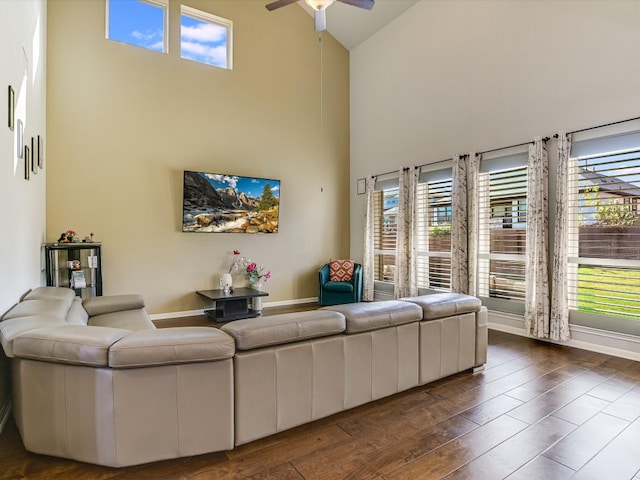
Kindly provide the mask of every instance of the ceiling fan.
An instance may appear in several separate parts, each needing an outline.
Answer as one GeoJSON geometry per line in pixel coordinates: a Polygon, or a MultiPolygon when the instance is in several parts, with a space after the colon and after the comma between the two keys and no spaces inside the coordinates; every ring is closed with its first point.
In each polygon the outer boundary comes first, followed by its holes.
{"type": "MultiPolygon", "coordinates": [[[[304,0],[305,3],[314,10],[315,25],[315,29],[317,32],[326,30],[326,16],[325,12],[327,7],[328,7],[336,1],[349,5],[367,10],[371,10],[375,4],[375,0],[304,0]]],[[[266,5],[267,10],[272,11],[277,9],[297,2],[299,0],[277,0],[266,5]]]]}

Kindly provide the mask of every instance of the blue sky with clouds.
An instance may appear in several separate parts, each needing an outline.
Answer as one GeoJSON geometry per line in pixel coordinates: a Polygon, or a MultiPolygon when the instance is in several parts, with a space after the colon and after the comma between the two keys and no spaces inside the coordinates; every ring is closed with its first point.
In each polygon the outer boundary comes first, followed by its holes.
{"type": "MultiPolygon", "coordinates": [[[[164,31],[163,8],[147,3],[136,0],[109,0],[109,39],[157,51],[162,53],[164,42],[164,31]]],[[[200,20],[187,15],[181,15],[181,57],[192,60],[224,68],[227,68],[227,28],[217,24],[200,20]]]]}
{"type": "Polygon", "coordinates": [[[269,184],[272,192],[275,197],[279,198],[280,182],[279,180],[237,176],[216,174],[203,174],[216,189],[231,187],[236,189],[238,192],[242,192],[251,197],[259,199],[262,195],[265,184],[269,184]]]}

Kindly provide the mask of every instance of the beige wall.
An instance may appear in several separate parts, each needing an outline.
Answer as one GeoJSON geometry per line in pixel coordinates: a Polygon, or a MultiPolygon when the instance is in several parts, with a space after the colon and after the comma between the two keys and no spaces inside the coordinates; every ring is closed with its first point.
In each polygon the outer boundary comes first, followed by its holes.
{"type": "Polygon", "coordinates": [[[325,33],[321,47],[310,16],[296,5],[269,13],[260,1],[216,0],[190,0],[188,5],[234,21],[234,70],[229,71],[179,59],[179,1],[170,1],[169,56],[104,39],[105,1],[57,0],[49,3],[48,44],[47,123],[49,132],[47,194],[47,241],[55,241],[61,232],[72,227],[82,236],[92,233],[103,243],[104,294],[139,292],[145,296],[151,314],[196,310],[206,305],[194,291],[216,287],[219,274],[228,266],[235,248],[272,271],[272,278],[265,286],[273,303],[316,297],[316,271],[329,258],[349,255],[349,53],[325,33]],[[280,232],[275,235],[181,233],[182,173],[185,169],[281,179],[280,232]],[[321,50],[323,78],[320,83],[321,50]]]}
{"type": "MultiPolygon", "coordinates": [[[[17,157],[17,130],[11,131],[7,124],[7,92],[9,84],[14,88],[16,101],[16,117],[24,122],[24,142],[30,144],[31,137],[46,136],[45,123],[45,95],[46,61],[45,43],[46,31],[46,2],[42,0],[2,0],[0,4],[0,128],[0,220],[2,227],[0,238],[0,315],[10,308],[28,290],[41,283],[41,244],[44,240],[45,218],[45,199],[46,169],[31,177],[29,181],[24,180],[24,160],[17,157]]],[[[9,400],[9,382],[8,361],[0,351],[0,426],[9,400]]]]}

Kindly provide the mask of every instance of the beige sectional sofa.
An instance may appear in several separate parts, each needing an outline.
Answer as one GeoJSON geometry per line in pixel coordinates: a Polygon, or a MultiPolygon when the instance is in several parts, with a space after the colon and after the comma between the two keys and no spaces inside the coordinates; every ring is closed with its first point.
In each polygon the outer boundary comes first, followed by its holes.
{"type": "Polygon", "coordinates": [[[317,310],[242,320],[225,324],[221,329],[202,327],[156,329],[146,313],[142,297],[135,295],[90,298],[82,301],[68,289],[43,286],[29,293],[0,321],[0,341],[12,364],[14,415],[24,443],[29,451],[117,467],[224,450],[456,373],[485,365],[487,349],[487,314],[477,298],[457,294],[437,294],[399,300],[331,306],[317,310]]]}
{"type": "Polygon", "coordinates": [[[74,459],[86,462],[117,467],[229,449],[233,448],[233,381],[232,360],[235,350],[233,339],[217,329],[202,327],[156,329],[146,313],[142,297],[135,295],[90,298],[82,302],[69,288],[42,287],[34,290],[4,316],[0,326],[0,338],[5,354],[11,358],[13,407],[16,423],[26,449],[32,452],[74,459]]]}

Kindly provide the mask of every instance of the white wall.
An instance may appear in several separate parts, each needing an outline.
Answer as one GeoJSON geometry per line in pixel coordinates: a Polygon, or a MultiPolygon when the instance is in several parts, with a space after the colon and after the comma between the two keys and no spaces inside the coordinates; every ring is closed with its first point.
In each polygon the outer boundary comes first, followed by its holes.
{"type": "Polygon", "coordinates": [[[640,1],[623,0],[560,0],[546,1],[456,0],[423,0],[381,31],[351,51],[351,257],[362,258],[364,196],[355,194],[356,179],[415,164],[419,165],[449,158],[455,153],[486,150],[528,141],[537,135],[553,135],[558,129],[574,130],[638,116],[640,112],[640,1]]]}
{"type": "MultiPolygon", "coordinates": [[[[17,157],[16,135],[18,130],[11,131],[8,127],[7,116],[8,85],[12,86],[15,92],[16,106],[16,115],[24,124],[24,142],[30,144],[31,137],[46,136],[45,125],[45,98],[46,58],[45,46],[46,28],[46,2],[42,0],[1,0],[0,5],[0,56],[2,63],[0,70],[0,175],[0,222],[3,227],[0,239],[0,315],[10,308],[27,291],[41,283],[41,244],[44,240],[45,220],[45,182],[46,170],[41,170],[28,181],[24,180],[24,160],[17,157]]],[[[7,359],[0,352],[0,423],[9,393],[7,359]]]]}

